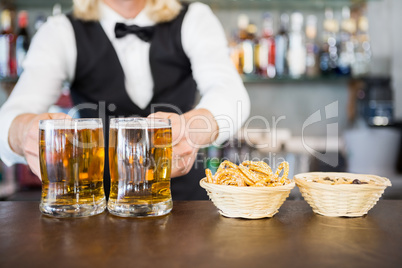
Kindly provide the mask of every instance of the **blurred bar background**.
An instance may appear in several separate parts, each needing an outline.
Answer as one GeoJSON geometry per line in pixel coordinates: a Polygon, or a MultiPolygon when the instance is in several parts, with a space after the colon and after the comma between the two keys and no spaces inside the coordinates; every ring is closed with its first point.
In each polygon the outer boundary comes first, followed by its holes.
{"type": "MultiPolygon", "coordinates": [[[[227,36],[230,55],[250,95],[252,108],[250,118],[235,138],[222,146],[205,148],[199,152],[200,163],[211,169],[217,168],[223,158],[237,163],[247,159],[262,159],[274,167],[285,158],[291,165],[290,177],[300,172],[317,171],[327,171],[367,173],[388,177],[394,186],[385,190],[384,199],[402,199],[402,172],[401,134],[402,110],[402,36],[398,28],[402,23],[402,1],[396,0],[302,0],[206,0],[200,1],[209,5],[220,20],[227,36]]],[[[48,17],[71,11],[71,1],[30,0],[2,0],[1,5],[0,68],[0,105],[6,101],[23,69],[21,65],[31,39],[48,17]]],[[[1,162],[0,200],[39,200],[41,183],[25,165],[6,166],[1,162]]],[[[71,107],[68,84],[65,83],[61,99],[49,110],[67,112],[71,107]]],[[[301,199],[299,192],[295,188],[290,198],[301,199]]]]}

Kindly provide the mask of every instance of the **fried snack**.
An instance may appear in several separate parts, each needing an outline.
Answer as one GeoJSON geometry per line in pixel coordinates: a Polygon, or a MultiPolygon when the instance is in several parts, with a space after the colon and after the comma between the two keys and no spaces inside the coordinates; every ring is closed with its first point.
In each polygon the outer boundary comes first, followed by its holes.
{"type": "Polygon", "coordinates": [[[289,170],[289,166],[288,162],[282,162],[278,167],[275,173],[274,178],[277,181],[283,182],[287,179],[289,170]],[[279,177],[279,173],[280,174],[283,169],[283,173],[282,177],[279,177]]]}
{"type": "Polygon", "coordinates": [[[206,169],[205,174],[206,172],[207,182],[210,183],[214,183],[214,179],[212,173],[210,169],[206,169]]]}
{"type": "Polygon", "coordinates": [[[242,186],[246,186],[246,184],[244,182],[243,178],[242,178],[238,176],[228,176],[221,180],[219,184],[225,185],[242,186]]]}
{"type": "Polygon", "coordinates": [[[244,166],[243,165],[239,165],[239,169],[242,174],[246,177],[246,184],[250,186],[250,185],[254,185],[259,180],[256,174],[254,173],[250,170],[244,166]]]}
{"type": "Polygon", "coordinates": [[[240,172],[238,172],[239,168],[237,165],[229,161],[225,160],[220,165],[215,175],[215,179],[214,182],[218,184],[234,185],[241,186],[246,186],[246,181],[250,180],[240,172]],[[233,176],[232,180],[223,180],[222,176],[233,176]]]}
{"type": "Polygon", "coordinates": [[[272,182],[273,182],[273,173],[271,168],[269,165],[262,161],[258,161],[254,162],[250,161],[245,161],[241,164],[244,166],[247,166],[250,170],[257,174],[258,180],[255,184],[262,185],[268,186],[266,185],[272,182]]]}
{"type": "Polygon", "coordinates": [[[243,164],[241,165],[248,166],[258,166],[264,168],[269,168],[270,170],[270,166],[266,163],[262,161],[245,161],[241,163],[243,164]]]}
{"type": "Polygon", "coordinates": [[[228,184],[232,185],[235,184],[239,186],[245,186],[244,180],[242,176],[234,169],[222,169],[215,174],[215,180],[214,180],[216,184],[228,184]]]}
{"type": "Polygon", "coordinates": [[[206,171],[207,182],[224,185],[259,187],[272,187],[285,185],[291,182],[287,177],[289,172],[289,164],[286,162],[282,162],[274,174],[270,166],[262,161],[244,161],[239,166],[229,161],[225,160],[219,166],[214,176],[208,168],[206,171]],[[280,178],[279,176],[283,169],[283,174],[280,178]]]}
{"type": "Polygon", "coordinates": [[[250,170],[258,172],[266,175],[266,176],[271,178],[273,175],[273,174],[272,170],[270,166],[264,162],[262,162],[266,165],[260,164],[261,162],[257,162],[250,164],[249,162],[251,161],[248,161],[244,162],[240,165],[247,166],[250,170]]]}
{"type": "Polygon", "coordinates": [[[219,171],[223,169],[229,168],[233,169],[237,169],[238,167],[237,165],[227,160],[226,160],[222,162],[219,166],[217,171],[219,171]]]}
{"type": "Polygon", "coordinates": [[[341,177],[329,178],[331,177],[326,177],[322,178],[318,178],[311,180],[314,182],[332,185],[349,184],[375,184],[375,182],[369,180],[367,181],[362,181],[358,179],[353,179],[341,177]]]}

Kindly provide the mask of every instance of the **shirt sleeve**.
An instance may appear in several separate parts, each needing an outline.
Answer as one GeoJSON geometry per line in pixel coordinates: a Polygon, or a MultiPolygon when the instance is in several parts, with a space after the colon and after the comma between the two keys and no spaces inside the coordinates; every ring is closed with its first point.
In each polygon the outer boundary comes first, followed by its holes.
{"type": "Polygon", "coordinates": [[[221,144],[235,134],[249,116],[250,110],[250,102],[248,94],[243,84],[241,79],[229,57],[229,52],[224,31],[218,19],[207,5],[200,3],[193,3],[189,7],[184,19],[182,27],[182,40],[183,48],[190,60],[194,78],[197,84],[201,97],[200,101],[196,108],[204,108],[209,110],[213,115],[218,124],[219,130],[219,135],[215,143],[221,144]]]}
{"type": "Polygon", "coordinates": [[[18,115],[26,113],[33,113],[38,114],[47,112],[50,106],[56,102],[60,96],[62,84],[64,81],[73,79],[76,59],[76,49],[74,33],[71,25],[66,16],[60,15],[49,19],[39,30],[34,37],[25,60],[23,64],[24,70],[19,80],[7,101],[0,109],[0,123],[2,127],[0,129],[0,157],[6,165],[10,165],[18,163],[25,163],[25,159],[11,150],[8,141],[8,134],[10,126],[13,121],[18,115]]]}

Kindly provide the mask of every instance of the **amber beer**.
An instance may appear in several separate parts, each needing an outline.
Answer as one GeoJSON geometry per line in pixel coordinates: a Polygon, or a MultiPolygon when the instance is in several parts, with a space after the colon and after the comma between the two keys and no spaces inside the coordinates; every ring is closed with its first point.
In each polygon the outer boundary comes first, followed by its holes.
{"type": "Polygon", "coordinates": [[[172,154],[172,132],[169,119],[124,118],[122,119],[112,119],[110,124],[109,145],[109,158],[111,181],[111,187],[108,205],[108,210],[113,214],[120,216],[131,216],[136,217],[157,216],[166,214],[170,212],[172,208],[172,203],[170,187],[170,181],[172,154]]]}
{"type": "Polygon", "coordinates": [[[40,122],[40,144],[39,148],[40,158],[40,166],[42,181],[42,196],[40,208],[43,214],[58,217],[75,217],[88,216],[98,214],[104,211],[106,206],[103,184],[104,158],[104,144],[102,123],[100,119],[65,119],[61,120],[44,120],[40,122]]]}

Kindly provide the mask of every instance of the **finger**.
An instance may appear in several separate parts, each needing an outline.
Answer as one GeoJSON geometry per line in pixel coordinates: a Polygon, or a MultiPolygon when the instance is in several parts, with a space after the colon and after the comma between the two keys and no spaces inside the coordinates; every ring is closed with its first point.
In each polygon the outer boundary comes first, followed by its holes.
{"type": "Polygon", "coordinates": [[[39,138],[39,125],[33,125],[28,132],[26,136],[26,141],[33,141],[38,142],[39,138]]]}
{"type": "Polygon", "coordinates": [[[38,141],[35,142],[31,141],[30,142],[26,142],[23,149],[24,151],[24,155],[29,155],[27,154],[38,157],[39,155],[39,148],[38,141]]]}
{"type": "Polygon", "coordinates": [[[185,168],[185,160],[181,157],[177,155],[173,155],[172,160],[171,177],[177,177],[182,175],[185,168]]]}
{"type": "Polygon", "coordinates": [[[156,118],[169,119],[171,117],[172,113],[161,112],[157,112],[152,114],[151,114],[147,117],[150,118],[156,118]]]}
{"type": "Polygon", "coordinates": [[[39,141],[39,126],[35,126],[37,125],[34,126],[33,125],[27,134],[27,135],[25,138],[25,139],[23,147],[24,153],[29,153],[37,155],[39,154],[39,145],[38,147],[39,141]]]}
{"type": "Polygon", "coordinates": [[[188,144],[185,140],[180,141],[177,145],[173,146],[172,151],[173,155],[178,155],[176,156],[182,157],[194,154],[194,152],[198,150],[196,147],[193,147],[188,144]]]}
{"type": "Polygon", "coordinates": [[[147,117],[150,118],[154,118],[169,119],[171,123],[172,129],[172,144],[174,145],[180,142],[181,139],[185,137],[185,122],[184,117],[179,115],[180,114],[172,113],[161,112],[157,112],[152,114],[151,114],[147,117]]]}
{"type": "Polygon", "coordinates": [[[179,114],[174,113],[158,112],[157,113],[151,114],[147,117],[149,118],[162,119],[169,119],[171,122],[172,128],[176,128],[180,125],[182,124],[184,125],[179,114]]]}
{"type": "Polygon", "coordinates": [[[48,114],[50,119],[68,119],[72,118],[72,117],[64,113],[50,113],[48,114]]]}
{"type": "Polygon", "coordinates": [[[195,153],[181,157],[176,155],[173,159],[172,164],[172,170],[171,177],[175,177],[182,176],[188,173],[191,169],[195,161],[196,157],[196,151],[195,153]]]}
{"type": "Polygon", "coordinates": [[[191,169],[194,163],[195,159],[196,158],[190,157],[188,158],[183,158],[178,162],[177,162],[178,164],[172,168],[171,178],[172,176],[172,178],[186,175],[191,169]]]}
{"type": "Polygon", "coordinates": [[[171,177],[172,178],[179,177],[184,175],[186,174],[185,170],[187,169],[183,166],[179,166],[177,165],[173,167],[172,166],[171,177]]]}
{"type": "Polygon", "coordinates": [[[182,139],[185,139],[185,128],[186,124],[184,116],[182,116],[178,114],[171,114],[169,118],[171,120],[172,132],[172,139],[173,145],[175,145],[179,143],[182,139]]]}
{"type": "Polygon", "coordinates": [[[28,154],[27,156],[26,154],[26,159],[29,166],[32,172],[41,180],[42,180],[41,177],[40,169],[39,158],[36,156],[28,154]]]}

